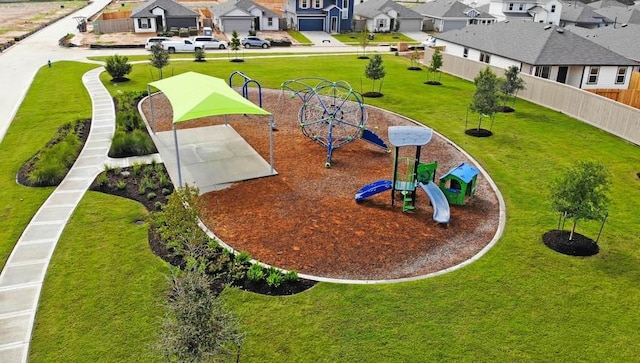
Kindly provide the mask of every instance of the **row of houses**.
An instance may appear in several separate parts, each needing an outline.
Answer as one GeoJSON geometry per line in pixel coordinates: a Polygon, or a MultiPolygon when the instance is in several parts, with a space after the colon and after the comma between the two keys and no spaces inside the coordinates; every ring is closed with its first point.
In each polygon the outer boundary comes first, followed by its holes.
{"type": "MultiPolygon", "coordinates": [[[[323,31],[334,33],[353,31],[387,32],[391,31],[412,32],[420,30],[442,32],[463,28],[470,25],[487,25],[497,22],[522,20],[561,26],[577,26],[585,28],[596,28],[626,24],[640,24],[640,5],[628,6],[614,0],[602,0],[586,5],[578,1],[539,0],[434,0],[407,7],[392,0],[229,0],[211,7],[213,27],[225,32],[237,31],[293,29],[304,31],[323,31]]],[[[203,23],[201,15],[173,0],[152,0],[130,13],[136,32],[156,32],[171,27],[197,26],[203,23]]]]}
{"type": "MultiPolygon", "coordinates": [[[[639,70],[640,52],[637,41],[640,30],[640,21],[636,22],[637,6],[627,6],[611,0],[601,0],[588,6],[554,0],[494,0],[482,5],[450,0],[434,0],[409,9],[391,0],[346,0],[285,0],[280,16],[273,6],[269,7],[256,3],[262,0],[231,0],[211,7],[213,26],[224,32],[248,32],[252,30],[277,30],[283,27],[333,32],[356,30],[409,32],[422,29],[426,24],[433,28],[437,47],[446,53],[505,68],[516,65],[525,73],[584,89],[627,89],[633,70],[639,70]],[[588,15],[603,21],[597,26],[585,26],[588,17],[578,17],[573,21],[567,20],[575,8],[581,8],[581,14],[594,14],[600,10],[599,16],[588,15]],[[619,14],[610,22],[606,14],[619,14]]],[[[172,0],[152,0],[131,13],[137,32],[153,32],[171,27],[199,26],[202,21],[196,12],[172,0]]]]}

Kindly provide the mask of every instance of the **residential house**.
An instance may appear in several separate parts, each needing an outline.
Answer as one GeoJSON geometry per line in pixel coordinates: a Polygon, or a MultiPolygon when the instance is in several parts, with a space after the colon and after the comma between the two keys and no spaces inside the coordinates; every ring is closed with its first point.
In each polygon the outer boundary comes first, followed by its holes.
{"type": "Polygon", "coordinates": [[[152,0],[132,11],[130,17],[134,23],[134,31],[137,33],[155,33],[167,30],[174,27],[179,28],[199,27],[199,15],[191,9],[171,0],[152,0]]]}
{"type": "Polygon", "coordinates": [[[475,60],[503,68],[518,66],[522,72],[563,83],[582,89],[603,88],[615,88],[624,89],[628,88],[632,70],[638,63],[569,31],[557,26],[532,22],[508,22],[499,22],[486,26],[475,26],[433,35],[437,40],[437,46],[444,46],[444,53],[475,60]]]}
{"type": "Polygon", "coordinates": [[[323,31],[333,33],[349,32],[352,28],[354,4],[353,0],[287,0],[283,13],[288,28],[303,31],[323,31]]]}
{"type": "MultiPolygon", "coordinates": [[[[587,39],[601,46],[619,54],[640,64],[640,46],[638,46],[638,37],[640,34],[640,25],[636,24],[627,24],[625,25],[609,26],[600,28],[590,29],[574,26],[567,26],[566,29],[587,39]]],[[[640,67],[636,67],[636,71],[640,71],[640,67]]]]}
{"type": "Polygon", "coordinates": [[[573,25],[586,28],[595,28],[609,25],[613,23],[613,21],[595,11],[594,9],[579,2],[571,2],[563,4],[561,16],[560,26],[573,25]]]}
{"type": "Polygon", "coordinates": [[[640,10],[632,7],[627,7],[611,6],[609,7],[604,7],[595,10],[596,13],[601,15],[606,18],[612,20],[614,25],[619,24],[640,24],[640,10]]]}
{"type": "MultiPolygon", "coordinates": [[[[564,4],[558,0],[489,0],[489,4],[488,13],[496,17],[499,21],[503,21],[507,20],[512,21],[522,20],[559,25],[560,21],[560,15],[564,4]]],[[[486,0],[481,0],[477,3],[479,8],[484,9],[484,4],[486,4],[486,0]]]]}
{"type": "Polygon", "coordinates": [[[498,20],[493,16],[480,10],[472,5],[468,5],[460,1],[440,0],[435,0],[418,5],[414,10],[422,15],[424,19],[424,30],[442,32],[463,28],[468,25],[483,24],[490,24],[498,20]]]}
{"type": "MultiPolygon", "coordinates": [[[[618,7],[627,8],[632,7],[635,5],[627,5],[616,0],[600,0],[593,2],[588,4],[586,4],[594,9],[597,9],[611,7],[618,7]]],[[[638,6],[637,3],[635,6],[638,6]]]]}
{"type": "Polygon", "coordinates": [[[388,32],[392,31],[409,32],[414,32],[421,31],[422,27],[422,15],[417,12],[399,4],[392,0],[368,0],[365,2],[357,3],[354,8],[354,18],[357,20],[364,20],[366,23],[366,29],[370,32],[388,32]]]}
{"type": "Polygon", "coordinates": [[[251,31],[258,31],[279,30],[279,18],[277,14],[265,7],[250,0],[227,0],[229,1],[211,7],[214,26],[221,31],[230,33],[235,30],[240,33],[248,33],[251,31]]]}

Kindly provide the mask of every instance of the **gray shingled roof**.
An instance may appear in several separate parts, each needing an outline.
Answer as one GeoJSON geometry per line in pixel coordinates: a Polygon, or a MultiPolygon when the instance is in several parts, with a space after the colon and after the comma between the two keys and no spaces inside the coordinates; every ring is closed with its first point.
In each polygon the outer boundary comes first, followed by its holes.
{"type": "Polygon", "coordinates": [[[212,6],[212,10],[214,14],[219,17],[223,17],[229,12],[235,9],[239,9],[245,11],[248,15],[253,8],[257,8],[264,12],[264,16],[269,17],[273,17],[277,18],[278,16],[275,12],[261,5],[256,3],[251,0],[229,0],[229,1],[212,6]]]}
{"type": "Polygon", "coordinates": [[[392,0],[369,0],[362,3],[356,4],[354,7],[354,14],[366,18],[373,18],[378,15],[386,12],[387,10],[392,9],[396,11],[399,19],[422,19],[422,15],[415,11],[399,4],[392,0]]]}
{"type": "MultiPolygon", "coordinates": [[[[602,8],[595,11],[595,12],[615,21],[616,23],[620,24],[625,23],[640,24],[640,10],[632,8],[620,7],[610,7],[606,8],[602,8]]],[[[637,35],[640,36],[640,34],[637,35]]]]}
{"type": "Polygon", "coordinates": [[[634,65],[635,62],[590,41],[578,35],[555,26],[527,21],[528,22],[501,22],[488,25],[474,25],[461,29],[433,35],[434,38],[439,39],[510,59],[534,65],[634,65]]]}
{"type": "Polygon", "coordinates": [[[156,17],[151,11],[155,8],[159,7],[165,10],[168,17],[194,17],[199,15],[192,10],[178,3],[171,0],[156,0],[147,3],[133,10],[130,16],[132,18],[139,18],[156,17]]]}
{"type": "Polygon", "coordinates": [[[640,62],[640,46],[638,46],[638,36],[640,33],[640,25],[634,24],[629,24],[623,27],[619,25],[615,27],[611,26],[592,29],[574,26],[567,26],[568,30],[585,38],[601,46],[624,56],[630,59],[640,62]]]}
{"type": "MultiPolygon", "coordinates": [[[[413,9],[424,16],[439,18],[468,18],[465,12],[467,12],[473,8],[459,1],[445,0],[435,0],[421,4],[413,9]]],[[[492,15],[482,11],[479,7],[475,9],[480,13],[476,18],[485,19],[495,19],[492,15]]]]}
{"type": "Polygon", "coordinates": [[[604,18],[605,22],[607,18],[595,12],[593,8],[584,5],[580,3],[572,3],[564,3],[562,7],[561,17],[561,21],[567,21],[572,23],[583,24],[601,24],[604,18]]]}
{"type": "Polygon", "coordinates": [[[587,4],[587,5],[592,8],[597,9],[615,6],[616,7],[626,7],[628,6],[616,0],[600,0],[587,4]]]}

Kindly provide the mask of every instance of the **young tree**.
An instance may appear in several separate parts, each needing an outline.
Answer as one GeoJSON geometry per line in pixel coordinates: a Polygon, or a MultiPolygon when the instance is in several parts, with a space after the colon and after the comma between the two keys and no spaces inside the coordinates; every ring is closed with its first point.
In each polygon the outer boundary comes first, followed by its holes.
{"type": "Polygon", "coordinates": [[[152,66],[158,69],[160,78],[161,80],[163,77],[162,69],[169,64],[169,56],[168,52],[164,49],[160,43],[155,43],[151,48],[151,52],[150,61],[152,66]]]}
{"type": "Polygon", "coordinates": [[[419,63],[420,57],[420,53],[417,47],[416,46],[410,56],[411,66],[407,69],[412,70],[421,70],[420,64],[419,63]]]}
{"type": "Polygon", "coordinates": [[[366,29],[358,33],[358,42],[363,51],[362,55],[358,57],[360,58],[358,59],[366,59],[370,58],[366,55],[366,49],[369,44],[371,39],[370,38],[368,31],[367,32],[366,29]]]}
{"type": "Polygon", "coordinates": [[[608,194],[610,182],[610,174],[604,165],[595,162],[581,161],[552,183],[550,196],[553,209],[562,214],[563,218],[567,218],[572,219],[574,223],[569,236],[569,241],[573,240],[574,231],[579,220],[603,220],[608,213],[608,205],[610,201],[608,194]]]}
{"type": "Polygon", "coordinates": [[[123,81],[128,79],[124,77],[129,74],[132,69],[132,65],[128,63],[128,57],[124,56],[120,56],[116,54],[117,55],[107,57],[106,60],[105,69],[110,76],[112,77],[112,81],[123,81]]]}
{"type": "Polygon", "coordinates": [[[380,80],[384,78],[386,74],[384,69],[382,57],[377,53],[369,62],[366,67],[365,71],[365,75],[367,78],[372,80],[372,91],[369,95],[373,97],[378,97],[382,96],[381,91],[382,83],[381,81],[379,88],[377,92],[375,90],[375,84],[376,80],[380,80]]]}
{"type": "Polygon", "coordinates": [[[196,48],[194,52],[195,61],[197,62],[201,62],[205,61],[205,52],[204,50],[200,48],[196,48]]]}
{"type": "Polygon", "coordinates": [[[477,130],[480,132],[483,116],[493,116],[497,109],[499,103],[498,88],[498,79],[495,73],[487,66],[479,72],[479,74],[473,79],[476,86],[476,90],[474,94],[470,105],[470,109],[479,114],[477,130]]]}
{"type": "Polygon", "coordinates": [[[233,30],[232,34],[232,38],[229,44],[229,48],[234,52],[235,59],[231,60],[237,62],[241,60],[238,57],[238,52],[241,46],[240,41],[238,34],[236,30],[233,30]]]}
{"type": "Polygon", "coordinates": [[[159,348],[164,355],[166,361],[173,362],[227,361],[235,356],[239,358],[239,348],[244,338],[244,334],[240,333],[238,322],[232,314],[228,311],[210,288],[212,281],[207,275],[194,272],[188,272],[181,276],[174,275],[170,281],[171,287],[167,312],[162,326],[161,337],[159,348]]]}
{"type": "Polygon", "coordinates": [[[438,79],[437,81],[436,79],[436,75],[441,73],[439,71],[443,64],[443,60],[442,55],[439,50],[435,50],[435,51],[432,56],[431,61],[428,67],[428,71],[432,76],[434,78],[430,81],[426,83],[430,84],[435,85],[439,85],[441,84],[438,79]]]}
{"type": "Polygon", "coordinates": [[[511,66],[505,71],[504,78],[500,78],[500,91],[503,93],[504,97],[503,109],[506,109],[509,98],[512,98],[514,103],[518,91],[525,89],[525,84],[524,80],[517,75],[520,71],[518,66],[511,66]]]}

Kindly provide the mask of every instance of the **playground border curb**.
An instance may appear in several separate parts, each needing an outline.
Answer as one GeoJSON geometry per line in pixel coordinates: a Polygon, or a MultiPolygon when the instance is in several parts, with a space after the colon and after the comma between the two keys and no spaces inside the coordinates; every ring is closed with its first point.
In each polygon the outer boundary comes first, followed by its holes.
{"type": "MultiPolygon", "coordinates": [[[[498,227],[491,241],[478,252],[470,258],[456,265],[437,271],[423,275],[394,279],[363,280],[330,278],[305,274],[299,274],[299,277],[310,280],[322,282],[345,284],[360,284],[358,285],[397,283],[416,281],[438,276],[455,271],[468,265],[478,260],[483,256],[496,244],[503,234],[506,221],[506,206],[502,194],[493,180],[483,167],[468,153],[458,145],[438,132],[432,129],[434,133],[449,143],[471,161],[480,171],[496,194],[499,205],[499,220],[498,227]]],[[[224,248],[229,250],[235,254],[240,253],[227,244],[204,225],[200,219],[198,219],[198,224],[203,231],[211,238],[215,239],[224,248]]],[[[416,125],[424,127],[428,126],[398,113],[367,104],[366,106],[390,113],[405,120],[409,121],[416,125]]],[[[251,260],[252,263],[259,263],[267,268],[274,267],[282,271],[287,271],[255,260],[251,260]]],[[[144,121],[148,124],[146,119],[143,114],[144,121]]]]}

